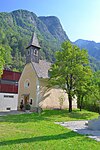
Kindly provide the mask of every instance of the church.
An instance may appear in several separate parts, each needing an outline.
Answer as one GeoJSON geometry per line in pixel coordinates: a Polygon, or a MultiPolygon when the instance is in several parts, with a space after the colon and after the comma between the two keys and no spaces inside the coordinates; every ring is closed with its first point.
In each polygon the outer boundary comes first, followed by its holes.
{"type": "MultiPolygon", "coordinates": [[[[49,89],[47,88],[49,76],[48,70],[49,71],[51,64],[52,63],[45,61],[47,60],[40,60],[40,47],[39,42],[37,38],[36,33],[34,33],[30,42],[27,48],[26,60],[26,64],[19,80],[18,97],[18,110],[20,110],[20,106],[22,102],[25,107],[26,104],[30,104],[31,106],[31,111],[33,111],[41,107],[41,108],[46,109],[57,109],[62,108],[64,109],[69,107],[68,96],[63,90],[56,87],[49,89]]],[[[74,99],[72,104],[73,106],[73,108],[77,108],[77,103],[75,99],[74,99]]]]}

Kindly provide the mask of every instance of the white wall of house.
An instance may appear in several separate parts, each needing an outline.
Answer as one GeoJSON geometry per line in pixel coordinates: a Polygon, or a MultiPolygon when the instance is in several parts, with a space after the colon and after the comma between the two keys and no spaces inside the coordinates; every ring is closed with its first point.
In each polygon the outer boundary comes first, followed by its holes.
{"type": "Polygon", "coordinates": [[[6,93],[0,93],[0,111],[14,110],[17,110],[18,100],[18,94],[6,93]]]}

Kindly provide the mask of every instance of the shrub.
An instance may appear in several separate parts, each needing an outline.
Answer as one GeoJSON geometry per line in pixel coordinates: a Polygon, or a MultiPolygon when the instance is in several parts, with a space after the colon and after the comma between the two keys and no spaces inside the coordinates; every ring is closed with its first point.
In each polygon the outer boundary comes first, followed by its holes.
{"type": "Polygon", "coordinates": [[[25,110],[30,110],[31,108],[30,104],[26,104],[25,106],[25,110]]]}

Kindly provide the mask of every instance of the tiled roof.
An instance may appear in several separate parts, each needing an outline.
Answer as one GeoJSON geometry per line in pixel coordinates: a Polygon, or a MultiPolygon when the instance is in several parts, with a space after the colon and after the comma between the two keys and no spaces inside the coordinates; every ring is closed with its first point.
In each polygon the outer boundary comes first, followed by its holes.
{"type": "Polygon", "coordinates": [[[32,65],[36,72],[39,78],[45,78],[43,79],[48,78],[49,78],[48,71],[50,69],[51,63],[46,61],[47,60],[39,60],[39,63],[32,62],[32,65]]]}
{"type": "Polygon", "coordinates": [[[40,48],[40,47],[35,31],[34,33],[29,44],[27,48],[31,47],[29,46],[34,46],[40,48]]]}

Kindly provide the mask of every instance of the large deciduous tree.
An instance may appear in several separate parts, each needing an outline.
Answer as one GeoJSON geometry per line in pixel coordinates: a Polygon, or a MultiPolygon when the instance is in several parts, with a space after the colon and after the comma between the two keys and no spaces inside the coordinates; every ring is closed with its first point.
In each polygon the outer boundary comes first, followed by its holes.
{"type": "MultiPolygon", "coordinates": [[[[72,101],[74,97],[75,99],[76,92],[81,88],[85,89],[85,85],[87,81],[88,78],[88,81],[91,73],[91,70],[88,64],[89,64],[87,51],[83,49],[81,50],[76,46],[72,44],[68,41],[65,41],[62,45],[62,51],[57,51],[56,54],[56,59],[55,63],[51,66],[50,72],[50,76],[49,85],[52,86],[57,85],[61,88],[65,90],[68,95],[69,105],[69,112],[73,111],[72,110],[72,101]]],[[[81,93],[86,90],[80,90],[81,92],[81,93]]]]}

